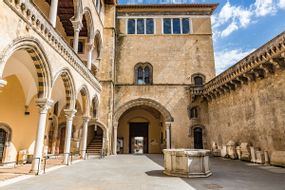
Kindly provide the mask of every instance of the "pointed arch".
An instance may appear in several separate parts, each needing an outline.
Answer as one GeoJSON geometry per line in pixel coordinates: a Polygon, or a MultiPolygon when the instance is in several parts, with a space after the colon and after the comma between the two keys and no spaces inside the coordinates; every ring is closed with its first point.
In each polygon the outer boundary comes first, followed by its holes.
{"type": "Polygon", "coordinates": [[[26,51],[30,56],[34,64],[36,71],[38,82],[37,80],[38,98],[49,98],[51,94],[51,86],[52,82],[51,78],[51,71],[48,60],[44,51],[44,49],[40,44],[40,43],[37,39],[24,37],[25,38],[19,38],[15,39],[12,43],[7,46],[1,54],[0,61],[0,79],[2,78],[4,70],[9,58],[17,51],[22,50],[26,51]]]}
{"type": "Polygon", "coordinates": [[[61,70],[55,75],[53,82],[53,88],[56,81],[57,81],[59,77],[61,77],[63,81],[65,89],[66,97],[66,108],[74,109],[75,107],[76,100],[75,91],[76,93],[75,83],[71,73],[68,68],[65,68],[61,70]]]}
{"type": "Polygon", "coordinates": [[[90,112],[91,113],[91,117],[96,119],[97,117],[98,119],[98,113],[99,103],[99,99],[97,95],[93,96],[92,100],[92,104],[90,112]]]}
{"type": "Polygon", "coordinates": [[[94,47],[94,50],[97,55],[98,56],[94,58],[99,59],[102,57],[102,47],[103,49],[102,45],[103,43],[102,36],[99,30],[97,30],[95,34],[94,45],[95,49],[94,47]]]}
{"type": "Polygon", "coordinates": [[[88,41],[89,43],[92,42],[95,37],[95,33],[93,20],[92,13],[90,9],[91,8],[85,7],[83,11],[82,20],[84,16],[85,18],[87,27],[88,37],[88,41]]]}
{"type": "Polygon", "coordinates": [[[79,88],[79,92],[77,94],[77,99],[80,93],[81,95],[81,96],[85,97],[85,102],[84,104],[85,106],[84,111],[83,109],[85,115],[89,116],[90,114],[90,103],[91,105],[90,95],[89,91],[86,85],[85,84],[83,85],[79,88]]]}

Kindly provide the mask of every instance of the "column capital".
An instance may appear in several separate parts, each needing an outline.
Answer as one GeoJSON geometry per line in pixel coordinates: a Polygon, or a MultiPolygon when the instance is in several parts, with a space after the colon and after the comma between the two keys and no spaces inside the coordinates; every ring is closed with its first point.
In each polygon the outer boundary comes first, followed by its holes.
{"type": "Polygon", "coordinates": [[[113,128],[116,129],[118,128],[118,124],[119,124],[117,121],[113,123],[113,128]]]}
{"type": "Polygon", "coordinates": [[[84,122],[89,122],[91,118],[90,116],[83,116],[82,118],[84,122]]]}
{"type": "Polygon", "coordinates": [[[165,124],[166,128],[170,128],[173,122],[165,122],[165,124]]]}
{"type": "Polygon", "coordinates": [[[77,111],[76,109],[64,109],[65,115],[67,119],[72,120],[75,115],[77,111]]]}
{"type": "Polygon", "coordinates": [[[36,102],[37,106],[40,108],[40,112],[42,113],[46,113],[51,106],[52,108],[52,106],[54,102],[53,100],[45,98],[39,98],[41,99],[37,99],[36,102]]]}
{"type": "Polygon", "coordinates": [[[81,28],[82,30],[83,25],[81,21],[79,20],[70,19],[70,20],[75,31],[80,32],[81,28]]]}
{"type": "Polygon", "coordinates": [[[1,88],[7,85],[7,81],[3,80],[4,79],[0,79],[0,88],[1,88]]]}

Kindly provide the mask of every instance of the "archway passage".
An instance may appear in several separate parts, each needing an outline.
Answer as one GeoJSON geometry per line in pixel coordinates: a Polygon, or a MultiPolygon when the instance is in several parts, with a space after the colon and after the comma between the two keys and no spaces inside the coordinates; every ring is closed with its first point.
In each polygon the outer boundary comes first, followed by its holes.
{"type": "Polygon", "coordinates": [[[0,162],[1,164],[4,156],[4,151],[6,140],[7,134],[5,130],[1,128],[0,129],[0,162]]]}
{"type": "Polygon", "coordinates": [[[103,149],[103,144],[104,132],[102,128],[98,125],[94,124],[88,127],[88,131],[87,144],[88,144],[87,149],[87,154],[90,155],[100,155],[102,153],[103,149]]]}
{"type": "Polygon", "coordinates": [[[203,129],[199,127],[195,127],[197,128],[194,128],[194,148],[197,149],[203,149],[203,129]]]}
{"type": "Polygon", "coordinates": [[[162,153],[162,149],[166,147],[166,136],[165,119],[162,115],[160,111],[152,107],[144,105],[139,105],[141,106],[136,106],[129,109],[124,112],[120,118],[119,121],[117,135],[118,133],[117,146],[117,152],[125,154],[131,153],[158,154],[162,153]]]}

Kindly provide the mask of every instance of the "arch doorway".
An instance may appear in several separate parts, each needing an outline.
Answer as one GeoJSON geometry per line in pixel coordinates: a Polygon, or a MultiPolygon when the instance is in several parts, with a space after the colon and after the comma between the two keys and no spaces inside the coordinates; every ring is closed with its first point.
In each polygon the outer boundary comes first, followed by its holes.
{"type": "Polygon", "coordinates": [[[7,133],[4,129],[0,128],[0,162],[1,164],[4,156],[5,143],[6,144],[7,133]]]}
{"type": "Polygon", "coordinates": [[[195,128],[194,129],[194,148],[197,149],[203,149],[203,129],[201,127],[197,127],[195,128]]]}
{"type": "Polygon", "coordinates": [[[162,153],[162,149],[167,148],[171,148],[171,130],[170,126],[173,121],[173,118],[168,110],[162,105],[160,103],[150,99],[138,98],[140,99],[132,100],[118,108],[114,115],[113,142],[113,154],[122,153],[126,154],[135,152],[136,153],[141,153],[158,154],[162,153]],[[132,150],[135,146],[136,148],[132,150]],[[133,144],[135,141],[135,145],[133,144]]]}

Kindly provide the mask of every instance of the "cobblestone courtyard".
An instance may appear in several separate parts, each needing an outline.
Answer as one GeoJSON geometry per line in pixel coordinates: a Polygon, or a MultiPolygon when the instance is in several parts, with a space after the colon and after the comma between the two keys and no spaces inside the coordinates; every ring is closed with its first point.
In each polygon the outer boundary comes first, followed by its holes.
{"type": "Polygon", "coordinates": [[[140,156],[132,155],[120,155],[108,157],[104,159],[93,159],[77,163],[68,167],[61,168],[43,175],[35,177],[7,186],[0,188],[4,190],[44,190],[48,189],[59,190],[71,189],[82,190],[155,190],[189,190],[193,189],[202,190],[212,189],[235,190],[270,190],[285,190],[285,168],[278,168],[270,166],[263,166],[239,161],[225,160],[218,158],[212,158],[211,162],[213,174],[211,177],[204,179],[186,179],[164,176],[162,164],[163,164],[162,155],[144,155],[140,156]]]}

